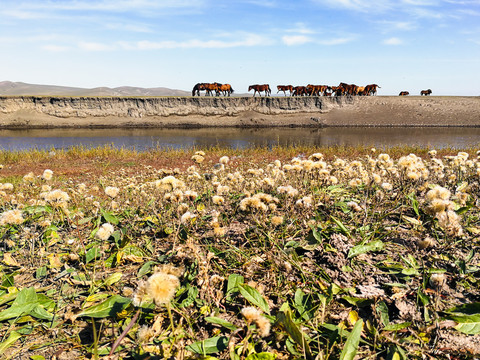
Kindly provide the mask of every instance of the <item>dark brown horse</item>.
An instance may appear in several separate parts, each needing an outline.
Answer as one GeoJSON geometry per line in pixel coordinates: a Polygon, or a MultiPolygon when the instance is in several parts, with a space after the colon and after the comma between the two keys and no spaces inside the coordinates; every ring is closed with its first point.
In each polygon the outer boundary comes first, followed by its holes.
{"type": "Polygon", "coordinates": [[[295,88],[294,86],[294,91],[292,95],[293,96],[302,96],[307,95],[307,87],[303,86],[296,86],[295,88]]]}
{"type": "Polygon", "coordinates": [[[399,94],[399,96],[405,96],[409,95],[409,92],[407,91],[401,91],[399,94]]]}
{"type": "Polygon", "coordinates": [[[422,90],[420,93],[421,97],[423,95],[427,96],[431,94],[432,92],[432,90],[430,89],[426,89],[428,90],[422,90]]]}
{"type": "Polygon", "coordinates": [[[356,95],[358,86],[354,84],[348,84],[341,82],[338,87],[338,89],[339,87],[342,91],[341,95],[356,95]]]}
{"type": "Polygon", "coordinates": [[[194,95],[200,96],[200,91],[204,91],[206,90],[205,85],[204,83],[197,83],[194,87],[192,91],[192,96],[196,96],[194,95]]]}
{"type": "Polygon", "coordinates": [[[366,86],[364,91],[365,95],[369,96],[372,95],[376,95],[377,91],[377,88],[382,88],[379,85],[375,84],[370,84],[366,86]]]}
{"type": "Polygon", "coordinates": [[[291,85],[278,85],[277,88],[277,94],[281,91],[283,91],[286,97],[286,91],[290,91],[289,92],[291,96],[293,92],[293,86],[291,85]]]}
{"type": "Polygon", "coordinates": [[[265,92],[265,96],[267,96],[271,95],[271,90],[269,85],[267,84],[260,85],[256,84],[257,85],[250,85],[248,89],[248,91],[252,90],[252,89],[254,90],[254,94],[253,96],[254,98],[257,91],[261,97],[261,92],[265,92]]]}

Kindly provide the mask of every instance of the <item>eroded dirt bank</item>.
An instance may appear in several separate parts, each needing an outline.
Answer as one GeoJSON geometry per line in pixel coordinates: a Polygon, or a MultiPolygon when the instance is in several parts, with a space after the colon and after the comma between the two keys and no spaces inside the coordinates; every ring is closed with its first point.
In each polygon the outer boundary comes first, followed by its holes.
{"type": "Polygon", "coordinates": [[[240,127],[305,126],[317,127],[326,126],[463,126],[480,127],[480,97],[392,97],[386,96],[364,97],[300,97],[296,98],[288,97],[255,98],[249,97],[216,98],[212,97],[151,97],[147,98],[127,97],[96,97],[4,96],[0,99],[0,128],[96,127],[194,127],[227,126],[240,127]]]}

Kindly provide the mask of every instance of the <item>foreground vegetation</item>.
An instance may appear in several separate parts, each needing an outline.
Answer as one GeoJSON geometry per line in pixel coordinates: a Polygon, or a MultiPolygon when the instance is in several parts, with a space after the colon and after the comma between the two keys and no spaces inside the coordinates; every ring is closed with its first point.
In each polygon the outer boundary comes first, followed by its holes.
{"type": "Polygon", "coordinates": [[[137,359],[360,359],[432,359],[473,358],[480,354],[480,260],[478,252],[480,229],[479,189],[480,163],[474,150],[458,152],[395,149],[382,153],[373,149],[277,149],[181,151],[138,153],[109,149],[16,153],[1,153],[0,210],[1,253],[0,278],[0,355],[14,359],[132,358],[137,359]],[[60,164],[81,168],[81,173],[60,164]]]}

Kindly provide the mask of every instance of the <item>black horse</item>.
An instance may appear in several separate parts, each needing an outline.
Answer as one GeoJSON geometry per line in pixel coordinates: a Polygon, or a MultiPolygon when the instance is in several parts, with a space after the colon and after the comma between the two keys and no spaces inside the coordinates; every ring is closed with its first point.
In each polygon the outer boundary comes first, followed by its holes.
{"type": "Polygon", "coordinates": [[[192,91],[192,96],[196,96],[194,95],[200,96],[200,91],[205,91],[206,89],[205,84],[203,83],[197,83],[194,87],[192,91]]]}

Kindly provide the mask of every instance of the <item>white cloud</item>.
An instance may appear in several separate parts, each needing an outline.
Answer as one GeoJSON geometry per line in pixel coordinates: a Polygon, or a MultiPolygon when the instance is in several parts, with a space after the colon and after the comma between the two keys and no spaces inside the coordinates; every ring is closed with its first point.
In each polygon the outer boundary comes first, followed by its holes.
{"type": "Polygon", "coordinates": [[[289,46],[297,45],[301,45],[312,41],[313,40],[309,37],[304,35],[286,35],[282,37],[282,39],[283,43],[289,46]]]}
{"type": "Polygon", "coordinates": [[[116,47],[114,45],[110,45],[101,43],[93,42],[85,42],[83,41],[78,43],[78,47],[82,50],[94,52],[97,51],[106,51],[115,50],[116,47]]]}
{"type": "Polygon", "coordinates": [[[383,32],[392,31],[399,31],[397,30],[406,31],[410,31],[414,30],[418,28],[418,24],[414,23],[410,21],[380,21],[379,24],[380,24],[383,31],[383,32]]]}
{"type": "Polygon", "coordinates": [[[399,45],[403,44],[403,40],[399,39],[401,38],[394,37],[390,37],[392,38],[385,39],[383,42],[383,44],[388,45],[399,45]]]}
{"type": "Polygon", "coordinates": [[[152,33],[153,31],[150,26],[141,24],[118,23],[117,23],[107,23],[109,24],[105,24],[105,28],[111,30],[117,30],[133,32],[142,33],[152,33]]]}
{"type": "Polygon", "coordinates": [[[153,0],[115,0],[81,1],[77,0],[69,1],[54,1],[50,0],[46,1],[20,0],[5,0],[0,11],[0,16],[6,18],[10,18],[22,20],[64,17],[70,15],[76,15],[81,12],[86,12],[142,14],[148,17],[153,17],[159,14],[164,14],[166,10],[189,12],[195,11],[204,7],[204,0],[163,0],[159,1],[153,0]]]}
{"type": "Polygon", "coordinates": [[[184,41],[140,41],[133,45],[138,49],[141,50],[174,49],[175,48],[223,48],[246,47],[265,45],[269,45],[270,41],[264,37],[254,34],[247,34],[243,39],[227,41],[225,40],[201,40],[195,39],[184,41]]]}
{"type": "Polygon", "coordinates": [[[43,49],[52,52],[64,52],[70,50],[70,47],[66,46],[52,44],[48,45],[42,46],[43,49]]]}
{"type": "Polygon", "coordinates": [[[391,0],[372,0],[368,1],[362,0],[313,0],[314,2],[331,7],[336,8],[341,8],[349,10],[364,12],[380,12],[386,10],[391,9],[395,2],[391,0]]]}
{"type": "Polygon", "coordinates": [[[345,38],[345,37],[343,38],[336,38],[325,40],[321,40],[316,43],[318,43],[322,45],[339,45],[347,43],[352,41],[355,39],[352,37],[345,38]]]}
{"type": "MultiPolygon", "coordinates": [[[[183,41],[168,40],[158,41],[143,40],[135,42],[120,41],[113,44],[105,44],[93,42],[80,42],[78,45],[79,49],[86,51],[102,51],[123,50],[127,50],[131,51],[140,50],[180,49],[200,48],[221,49],[239,47],[266,46],[272,43],[269,39],[256,34],[245,34],[241,39],[235,40],[202,40],[194,39],[183,41]]],[[[235,37],[240,37],[237,34],[235,37]]]]}
{"type": "Polygon", "coordinates": [[[316,32],[309,28],[305,24],[300,22],[301,23],[296,23],[294,28],[286,29],[285,31],[289,33],[308,34],[313,34],[316,32]]]}

